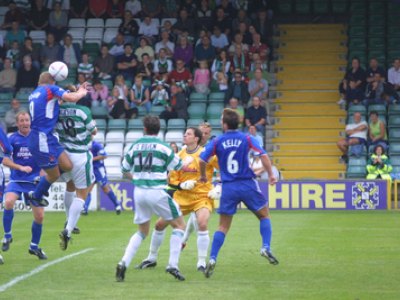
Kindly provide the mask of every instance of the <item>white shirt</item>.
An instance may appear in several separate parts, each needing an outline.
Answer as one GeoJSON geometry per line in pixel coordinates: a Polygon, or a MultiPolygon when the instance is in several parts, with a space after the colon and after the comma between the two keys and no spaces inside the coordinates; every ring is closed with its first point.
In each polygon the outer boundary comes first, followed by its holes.
{"type": "Polygon", "coordinates": [[[163,41],[159,41],[161,42],[157,42],[155,46],[155,53],[157,53],[158,54],[160,49],[163,48],[167,48],[173,53],[174,53],[175,45],[175,44],[170,41],[167,41],[167,42],[165,45],[163,41]]]}
{"type": "Polygon", "coordinates": [[[124,54],[124,45],[115,45],[109,50],[109,54],[114,56],[118,56],[124,54]]]}
{"type": "Polygon", "coordinates": [[[358,123],[355,123],[347,124],[345,128],[346,132],[348,130],[352,130],[360,126],[361,125],[365,125],[366,127],[363,131],[354,133],[355,134],[350,135],[351,138],[361,138],[366,140],[367,139],[368,125],[366,121],[362,121],[358,123]]]}
{"type": "Polygon", "coordinates": [[[229,45],[228,39],[224,33],[221,33],[218,37],[214,35],[211,36],[211,42],[212,46],[216,47],[217,48],[223,48],[229,45]]]}
{"type": "Polygon", "coordinates": [[[125,10],[127,10],[131,12],[133,16],[134,16],[142,10],[141,3],[139,0],[129,0],[131,1],[127,1],[125,5],[125,10]]]}
{"type": "Polygon", "coordinates": [[[397,70],[396,71],[394,67],[391,67],[388,71],[388,82],[394,85],[400,85],[400,68],[397,70]]]}
{"type": "Polygon", "coordinates": [[[158,28],[156,24],[157,23],[151,22],[149,26],[146,23],[142,22],[141,21],[139,28],[139,35],[142,35],[150,37],[158,35],[158,28]]]}

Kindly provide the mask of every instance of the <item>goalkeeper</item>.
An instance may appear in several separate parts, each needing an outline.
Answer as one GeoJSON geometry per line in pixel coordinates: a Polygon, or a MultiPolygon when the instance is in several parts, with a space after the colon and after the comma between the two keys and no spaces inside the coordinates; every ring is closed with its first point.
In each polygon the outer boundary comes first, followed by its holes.
{"type": "MultiPolygon", "coordinates": [[[[186,215],[192,212],[196,213],[198,228],[198,235],[197,239],[198,255],[197,269],[203,273],[205,269],[207,252],[210,241],[208,229],[208,222],[213,206],[213,200],[220,197],[220,185],[214,188],[211,183],[214,168],[218,168],[217,158],[213,158],[208,166],[206,171],[208,180],[207,184],[195,181],[200,177],[199,160],[199,154],[203,151],[203,147],[199,145],[202,137],[202,133],[198,128],[190,127],[185,131],[183,143],[187,146],[178,153],[183,162],[183,168],[178,171],[171,171],[169,177],[169,187],[176,190],[173,195],[174,200],[178,203],[183,214],[186,215]]],[[[164,220],[159,219],[156,224],[152,234],[149,256],[138,266],[139,270],[157,266],[158,249],[161,245],[165,235],[165,229],[168,225],[164,220]]]]}

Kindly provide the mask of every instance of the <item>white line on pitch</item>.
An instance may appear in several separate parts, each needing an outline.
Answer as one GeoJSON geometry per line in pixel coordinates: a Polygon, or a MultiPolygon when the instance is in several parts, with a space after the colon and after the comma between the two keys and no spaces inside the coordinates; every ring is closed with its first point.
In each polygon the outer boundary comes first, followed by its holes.
{"type": "Polygon", "coordinates": [[[94,250],[94,248],[87,248],[87,249],[59,258],[53,261],[52,261],[40,266],[25,274],[17,277],[5,284],[0,286],[0,292],[3,292],[14,285],[36,274],[53,265],[69,259],[87,252],[94,250]]]}

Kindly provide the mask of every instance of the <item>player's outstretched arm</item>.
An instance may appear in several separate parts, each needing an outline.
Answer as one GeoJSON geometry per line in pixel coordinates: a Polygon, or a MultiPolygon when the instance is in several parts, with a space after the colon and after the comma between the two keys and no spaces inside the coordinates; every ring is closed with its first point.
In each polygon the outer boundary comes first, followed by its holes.
{"type": "Polygon", "coordinates": [[[3,165],[4,165],[12,169],[22,171],[20,172],[30,173],[32,172],[32,168],[29,166],[24,166],[14,163],[10,158],[6,157],[4,157],[3,161],[3,165]]]}
{"type": "Polygon", "coordinates": [[[62,100],[69,102],[77,102],[81,99],[87,95],[88,91],[89,83],[85,82],[80,86],[76,92],[64,93],[62,97],[62,100]]]}
{"type": "Polygon", "coordinates": [[[205,183],[207,182],[206,171],[206,167],[207,163],[201,159],[199,160],[200,170],[200,175],[199,182],[205,183]]]}
{"type": "Polygon", "coordinates": [[[274,185],[277,181],[277,179],[274,175],[272,171],[272,165],[268,155],[266,154],[265,154],[260,157],[261,159],[262,164],[265,169],[266,170],[268,174],[269,184],[274,185]]]}

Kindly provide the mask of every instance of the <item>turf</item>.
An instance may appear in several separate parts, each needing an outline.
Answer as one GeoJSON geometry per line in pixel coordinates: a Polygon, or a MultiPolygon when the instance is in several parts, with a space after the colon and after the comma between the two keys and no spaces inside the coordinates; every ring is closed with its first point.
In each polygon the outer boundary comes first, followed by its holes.
{"type": "MultiPolygon", "coordinates": [[[[137,229],[132,223],[132,213],[124,212],[120,217],[111,212],[96,212],[81,218],[79,225],[83,233],[75,236],[73,242],[65,252],[60,250],[58,244],[58,234],[64,222],[64,215],[60,213],[48,213],[45,218],[44,234],[41,245],[49,257],[49,261],[39,261],[36,257],[29,255],[27,250],[30,239],[31,213],[16,213],[13,230],[14,239],[9,252],[2,253],[6,263],[0,266],[0,288],[11,280],[55,259],[89,248],[94,250],[53,265],[39,273],[12,286],[0,294],[1,299],[218,299],[400,299],[400,289],[398,281],[400,276],[400,241],[399,237],[400,219],[399,212],[381,211],[369,212],[273,211],[273,251],[280,261],[278,266],[269,265],[266,259],[259,256],[260,240],[257,220],[248,211],[241,211],[235,218],[232,228],[221,251],[214,275],[209,280],[196,270],[196,239],[193,235],[181,256],[180,268],[187,280],[180,283],[164,272],[168,257],[169,241],[165,241],[161,249],[158,267],[150,270],[137,270],[133,268],[147,255],[150,239],[146,239],[127,272],[125,282],[119,284],[115,280],[115,267],[122,255],[131,235],[137,229]]],[[[213,214],[210,226],[210,233],[214,231],[217,225],[218,216],[213,214]]]]}

